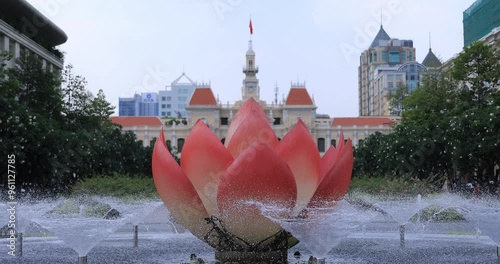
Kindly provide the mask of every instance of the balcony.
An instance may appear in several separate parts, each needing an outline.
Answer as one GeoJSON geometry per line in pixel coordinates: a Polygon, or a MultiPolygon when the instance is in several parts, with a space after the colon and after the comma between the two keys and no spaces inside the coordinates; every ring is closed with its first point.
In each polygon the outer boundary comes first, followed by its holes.
{"type": "Polygon", "coordinates": [[[258,66],[256,67],[243,67],[243,70],[242,70],[244,74],[251,73],[249,74],[254,74],[258,73],[259,69],[258,66]]]}

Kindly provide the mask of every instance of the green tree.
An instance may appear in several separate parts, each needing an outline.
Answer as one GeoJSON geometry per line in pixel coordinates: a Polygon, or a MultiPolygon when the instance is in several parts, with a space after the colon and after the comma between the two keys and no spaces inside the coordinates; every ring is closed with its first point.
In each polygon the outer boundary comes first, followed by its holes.
{"type": "Polygon", "coordinates": [[[73,74],[73,65],[69,64],[65,68],[61,76],[62,87],[61,90],[63,98],[63,107],[62,111],[65,116],[65,124],[68,129],[80,129],[86,127],[92,127],[97,124],[89,124],[89,118],[93,96],[86,88],[87,82],[83,76],[73,74]]]}
{"type": "Polygon", "coordinates": [[[487,103],[489,100],[494,87],[498,87],[500,84],[500,53],[495,48],[480,41],[472,43],[469,47],[465,47],[463,52],[454,60],[453,67],[451,70],[451,77],[456,80],[461,81],[463,88],[470,87],[470,95],[473,101],[483,104],[487,103]]]}
{"type": "Polygon", "coordinates": [[[409,93],[409,91],[408,86],[401,82],[399,83],[398,83],[397,87],[394,91],[389,93],[387,96],[392,115],[400,116],[404,110],[403,105],[403,101],[408,97],[409,93]]]}
{"type": "Polygon", "coordinates": [[[91,101],[90,115],[97,118],[100,122],[109,120],[110,115],[114,113],[114,107],[106,100],[105,95],[102,89],[100,89],[96,97],[91,101]]]}
{"type": "MultiPolygon", "coordinates": [[[[7,70],[1,65],[10,58],[2,53],[0,57],[0,132],[0,155],[4,156],[16,154],[16,183],[20,188],[28,191],[41,190],[45,193],[55,194],[69,191],[72,184],[79,180],[96,174],[111,175],[118,173],[151,175],[151,148],[144,148],[141,142],[137,142],[133,132],[122,133],[121,128],[108,121],[113,109],[106,100],[102,89],[95,98],[85,87],[86,83],[84,78],[72,73],[73,66],[67,66],[61,75],[56,71],[52,72],[44,68],[39,58],[26,54],[15,61],[15,67],[7,70]]],[[[1,167],[0,173],[7,176],[6,167],[1,167]]]]}
{"type": "Polygon", "coordinates": [[[7,71],[7,78],[6,82],[11,82],[11,87],[16,99],[20,104],[24,105],[33,112],[41,114],[47,118],[58,122],[62,122],[62,96],[60,90],[60,80],[58,71],[50,71],[47,67],[43,67],[42,61],[34,54],[26,52],[16,60],[15,67],[7,71]]]}

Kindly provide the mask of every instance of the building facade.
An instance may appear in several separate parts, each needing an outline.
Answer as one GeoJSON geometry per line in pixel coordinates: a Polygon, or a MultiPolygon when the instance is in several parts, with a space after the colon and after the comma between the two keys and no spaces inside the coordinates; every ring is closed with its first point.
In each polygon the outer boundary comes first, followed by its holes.
{"type": "Polygon", "coordinates": [[[62,53],[56,49],[56,46],[63,44],[67,41],[67,36],[63,31],[26,1],[18,0],[2,0],[0,11],[0,52],[9,52],[12,59],[6,62],[6,67],[13,67],[16,59],[26,52],[34,53],[42,59],[43,66],[51,70],[61,70],[64,65],[62,53]]]}
{"type": "MultiPolygon", "coordinates": [[[[260,88],[258,74],[259,69],[256,63],[256,54],[253,48],[253,44],[250,39],[245,56],[245,62],[242,72],[244,76],[241,89],[241,99],[233,103],[223,104],[217,100],[212,89],[209,84],[197,84],[186,108],[186,123],[178,122],[171,122],[171,118],[163,118],[164,130],[164,135],[167,145],[174,147],[180,153],[192,126],[199,120],[205,122],[223,144],[231,120],[246,100],[253,98],[261,105],[278,139],[282,139],[300,119],[308,126],[312,139],[316,142],[319,151],[322,155],[331,145],[336,145],[342,131],[346,138],[351,138],[355,147],[364,139],[377,131],[384,133],[390,133],[395,123],[393,119],[385,117],[333,118],[333,120],[327,115],[316,113],[317,106],[307,90],[305,83],[291,83],[287,96],[281,102],[276,99],[269,103],[260,97],[260,88]]],[[[153,140],[151,134],[159,135],[162,125],[141,126],[133,123],[140,121],[136,120],[127,121],[126,119],[112,119],[113,122],[121,124],[124,130],[134,131],[139,139],[144,140],[144,145],[148,145],[147,140],[153,140]]]]}
{"type": "Polygon", "coordinates": [[[194,91],[197,86],[205,86],[205,84],[198,84],[193,81],[183,72],[182,75],[172,82],[170,86],[167,86],[165,90],[159,92],[159,100],[160,110],[159,116],[164,117],[185,118],[189,117],[187,115],[186,107],[194,91]]]}
{"type": "Polygon", "coordinates": [[[396,88],[399,82],[406,84],[406,76],[402,75],[406,72],[396,72],[403,64],[416,61],[416,50],[413,46],[413,40],[403,40],[391,38],[381,26],[379,31],[369,48],[363,52],[360,57],[360,65],[358,69],[359,116],[391,116],[392,114],[388,106],[387,95],[396,88]]]}
{"type": "Polygon", "coordinates": [[[147,93],[135,94],[134,97],[128,98],[119,98],[119,116],[159,116],[159,97],[158,93],[149,92],[147,93]]]}
{"type": "Polygon", "coordinates": [[[477,0],[467,9],[463,13],[463,21],[464,43],[464,47],[468,47],[472,42],[480,40],[485,36],[493,32],[495,29],[500,27],[500,1],[496,0],[477,0]]]}

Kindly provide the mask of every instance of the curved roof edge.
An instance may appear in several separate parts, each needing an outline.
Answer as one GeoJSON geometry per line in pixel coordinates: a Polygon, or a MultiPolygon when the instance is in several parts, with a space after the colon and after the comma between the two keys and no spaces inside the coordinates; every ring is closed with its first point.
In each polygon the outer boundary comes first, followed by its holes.
{"type": "Polygon", "coordinates": [[[0,10],[0,15],[11,16],[9,17],[20,18],[24,17],[29,18],[34,21],[36,17],[37,23],[33,22],[31,26],[35,26],[39,33],[43,35],[45,40],[51,45],[55,46],[60,45],[66,42],[68,38],[65,32],[49,19],[29,3],[25,0],[2,0],[2,7],[0,10]]]}

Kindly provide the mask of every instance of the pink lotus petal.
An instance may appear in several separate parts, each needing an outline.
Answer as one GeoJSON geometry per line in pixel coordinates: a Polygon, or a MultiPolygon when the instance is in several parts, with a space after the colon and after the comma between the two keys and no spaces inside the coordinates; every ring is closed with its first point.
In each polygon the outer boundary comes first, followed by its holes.
{"type": "Polygon", "coordinates": [[[353,158],[352,141],[348,140],[347,144],[340,149],[336,149],[340,152],[335,160],[335,163],[329,169],[323,177],[316,191],[308,205],[309,208],[322,207],[331,202],[340,200],[344,196],[348,189],[350,182],[353,166],[353,158]]]}
{"type": "Polygon", "coordinates": [[[228,130],[225,143],[228,150],[235,159],[237,158],[239,154],[255,142],[258,141],[270,145],[273,149],[278,143],[277,138],[266,117],[263,112],[262,108],[252,99],[248,99],[239,111],[244,111],[242,112],[238,112],[237,117],[231,123],[231,131],[228,130]],[[235,131],[232,127],[236,127],[235,131]]]}
{"type": "Polygon", "coordinates": [[[210,215],[219,215],[217,205],[217,192],[220,179],[229,165],[233,160],[232,156],[226,149],[217,137],[207,126],[207,125],[199,119],[192,129],[187,139],[182,152],[181,166],[186,175],[194,186],[206,209],[210,215]]]}
{"type": "Polygon", "coordinates": [[[338,154],[337,150],[332,144],[321,158],[320,163],[320,178],[321,180],[324,176],[333,165],[336,158],[338,154]]]}
{"type": "Polygon", "coordinates": [[[266,118],[265,114],[262,109],[258,102],[256,102],[253,98],[249,98],[240,108],[230,122],[226,135],[225,142],[225,146],[228,147],[233,135],[242,123],[244,123],[247,116],[250,114],[257,115],[266,118]]]}
{"type": "Polygon", "coordinates": [[[285,136],[279,143],[277,146],[276,151],[279,155],[289,166],[293,173],[297,187],[297,205],[294,211],[298,213],[305,208],[316,190],[320,180],[320,157],[317,147],[310,134],[307,126],[300,118],[297,123],[285,136]]]}
{"type": "Polygon", "coordinates": [[[336,149],[334,146],[330,146],[330,147],[321,159],[320,164],[320,183],[322,179],[323,179],[336,163],[339,156],[339,154],[345,146],[344,139],[344,135],[342,130],[340,133],[339,144],[338,142],[336,149]]]}
{"type": "Polygon", "coordinates": [[[274,205],[280,208],[284,208],[290,212],[296,203],[297,189],[292,171],[284,161],[275,153],[271,147],[266,144],[257,141],[243,151],[239,156],[229,167],[220,182],[218,194],[218,206],[224,226],[233,234],[251,243],[257,243],[265,239],[281,230],[280,226],[262,215],[257,207],[248,202],[254,202],[269,205],[274,205]]]}
{"type": "Polygon", "coordinates": [[[180,167],[171,155],[166,146],[162,130],[156,142],[153,153],[152,162],[152,169],[154,182],[158,193],[174,218],[182,225],[191,231],[194,235],[203,240],[205,235],[210,231],[211,227],[206,221],[208,214],[203,205],[195,189],[191,183],[186,177],[180,167]]]}

